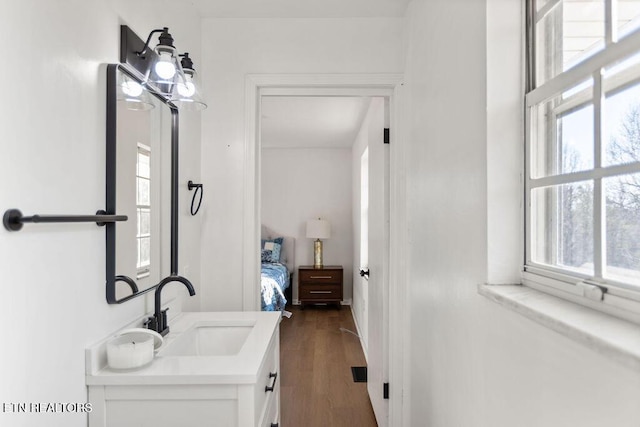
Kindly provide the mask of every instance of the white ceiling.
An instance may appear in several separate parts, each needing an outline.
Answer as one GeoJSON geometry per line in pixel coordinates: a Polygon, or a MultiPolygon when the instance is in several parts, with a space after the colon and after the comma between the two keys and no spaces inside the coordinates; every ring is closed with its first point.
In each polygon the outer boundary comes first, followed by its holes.
{"type": "MultiPolygon", "coordinates": [[[[263,97],[261,129],[262,147],[351,147],[359,130],[369,104],[369,98],[349,97],[263,97]]],[[[204,18],[350,18],[403,17],[410,0],[178,0],[185,5],[191,6],[204,18]]]]}
{"type": "Polygon", "coordinates": [[[203,18],[342,18],[365,17],[402,17],[410,0],[188,0],[200,13],[203,18]]]}
{"type": "Polygon", "coordinates": [[[266,96],[262,98],[261,131],[261,143],[263,147],[272,148],[322,148],[351,147],[357,135],[370,103],[370,98],[364,97],[338,97],[318,96],[314,97],[288,96],[266,96]]]}

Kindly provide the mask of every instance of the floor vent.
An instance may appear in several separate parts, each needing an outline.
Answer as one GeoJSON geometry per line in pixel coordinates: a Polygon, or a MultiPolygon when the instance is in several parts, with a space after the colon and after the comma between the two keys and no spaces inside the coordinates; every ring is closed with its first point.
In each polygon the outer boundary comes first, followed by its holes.
{"type": "Polygon", "coordinates": [[[351,367],[354,382],[367,382],[367,369],[366,365],[361,367],[351,367]]]}

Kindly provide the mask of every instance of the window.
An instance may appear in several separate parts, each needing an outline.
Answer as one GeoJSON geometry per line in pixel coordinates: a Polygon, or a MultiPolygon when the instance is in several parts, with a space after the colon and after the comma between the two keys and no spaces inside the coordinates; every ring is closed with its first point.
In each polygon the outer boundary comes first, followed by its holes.
{"type": "Polygon", "coordinates": [[[526,175],[526,254],[524,283],[565,292],[591,306],[617,306],[604,311],[640,313],[640,30],[640,0],[530,0],[528,7],[528,91],[526,95],[527,144],[526,175]]]}
{"type": "Polygon", "coordinates": [[[138,145],[136,171],[136,182],[137,190],[136,194],[137,214],[137,278],[147,277],[150,273],[151,261],[151,170],[150,166],[151,158],[151,154],[150,147],[140,143],[138,145]]]}

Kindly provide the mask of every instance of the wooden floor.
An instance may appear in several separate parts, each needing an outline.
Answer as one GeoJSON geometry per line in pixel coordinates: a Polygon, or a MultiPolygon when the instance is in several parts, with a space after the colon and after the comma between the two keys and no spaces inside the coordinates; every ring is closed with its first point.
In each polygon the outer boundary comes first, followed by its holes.
{"type": "Polygon", "coordinates": [[[306,306],[303,311],[297,306],[286,308],[294,313],[290,319],[283,318],[280,325],[281,415],[281,427],[312,427],[339,426],[360,427],[377,426],[366,388],[366,383],[354,383],[350,367],[366,365],[359,338],[338,328],[344,328],[356,332],[350,308],[346,306],[339,310],[331,306],[322,306],[306,306]]]}

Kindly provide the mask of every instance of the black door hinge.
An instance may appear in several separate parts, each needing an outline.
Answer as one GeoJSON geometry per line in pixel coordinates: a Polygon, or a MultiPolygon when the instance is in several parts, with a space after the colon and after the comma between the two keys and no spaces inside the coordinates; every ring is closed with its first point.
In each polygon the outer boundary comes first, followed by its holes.
{"type": "Polygon", "coordinates": [[[386,144],[389,144],[390,142],[390,129],[388,128],[384,128],[384,141],[382,141],[386,144]]]}
{"type": "Polygon", "coordinates": [[[385,399],[389,399],[389,383],[383,383],[383,398],[385,399]]]}

